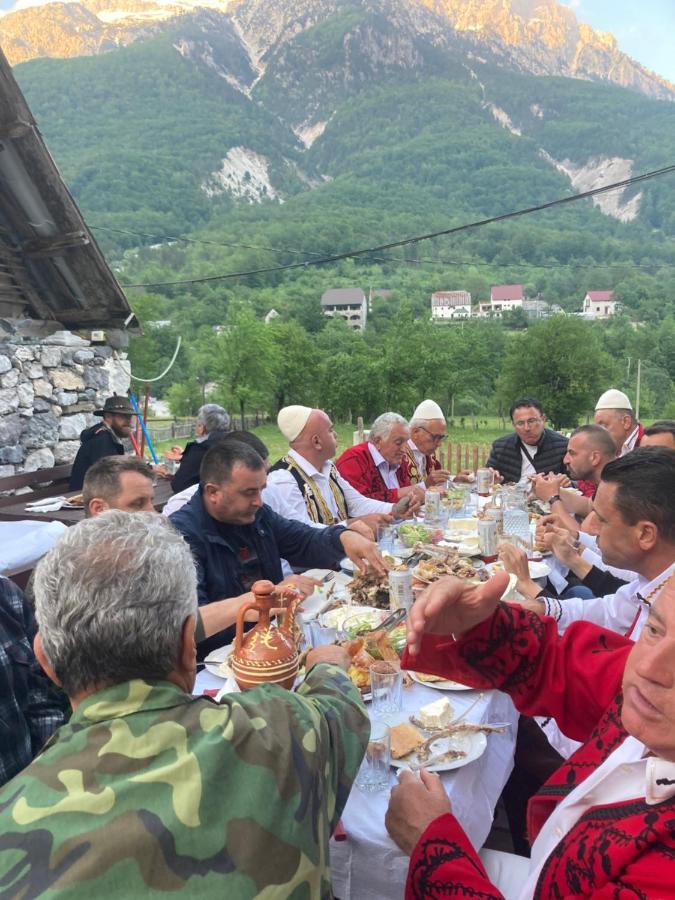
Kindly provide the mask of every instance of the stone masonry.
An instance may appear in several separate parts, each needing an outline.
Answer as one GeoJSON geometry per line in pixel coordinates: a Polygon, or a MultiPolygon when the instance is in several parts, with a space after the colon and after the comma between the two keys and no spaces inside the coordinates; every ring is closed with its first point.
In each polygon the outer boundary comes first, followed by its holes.
{"type": "Polygon", "coordinates": [[[126,394],[130,383],[125,355],[106,344],[93,344],[67,331],[60,331],[38,340],[14,342],[10,339],[0,340],[0,478],[71,462],[78,451],[80,431],[101,420],[92,413],[113,393],[126,394]]]}

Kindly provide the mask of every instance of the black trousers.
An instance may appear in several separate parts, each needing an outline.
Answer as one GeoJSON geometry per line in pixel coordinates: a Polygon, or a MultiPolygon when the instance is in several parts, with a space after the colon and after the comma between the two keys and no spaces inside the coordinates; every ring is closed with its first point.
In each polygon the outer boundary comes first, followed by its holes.
{"type": "Polygon", "coordinates": [[[529,800],[558,768],[564,761],[563,757],[551,746],[544,733],[533,718],[521,716],[519,720],[515,752],[514,769],[502,793],[502,797],[509,824],[514,850],[517,854],[530,857],[530,846],[527,838],[526,821],[527,804],[529,800]]]}

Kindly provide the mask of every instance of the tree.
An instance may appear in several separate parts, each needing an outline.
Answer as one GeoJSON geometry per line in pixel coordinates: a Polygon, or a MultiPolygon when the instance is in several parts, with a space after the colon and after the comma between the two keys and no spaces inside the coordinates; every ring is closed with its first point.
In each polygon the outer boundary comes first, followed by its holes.
{"type": "Polygon", "coordinates": [[[216,339],[217,357],[214,367],[223,398],[228,403],[235,404],[241,416],[241,427],[245,429],[245,410],[247,406],[265,407],[269,405],[278,364],[277,352],[268,327],[258,318],[250,307],[234,304],[229,307],[223,332],[216,339]]]}
{"type": "Polygon", "coordinates": [[[577,318],[557,316],[533,325],[523,334],[512,337],[498,381],[498,397],[507,407],[516,397],[537,396],[555,427],[574,426],[582,415],[591,409],[596,398],[610,385],[617,374],[617,368],[612,359],[602,348],[599,338],[589,323],[577,318]]]}
{"type": "Polygon", "coordinates": [[[301,325],[294,321],[284,321],[276,320],[267,326],[275,351],[277,362],[273,388],[276,412],[288,404],[299,403],[305,405],[314,405],[319,402],[318,391],[319,364],[320,356],[315,342],[301,325]]]}

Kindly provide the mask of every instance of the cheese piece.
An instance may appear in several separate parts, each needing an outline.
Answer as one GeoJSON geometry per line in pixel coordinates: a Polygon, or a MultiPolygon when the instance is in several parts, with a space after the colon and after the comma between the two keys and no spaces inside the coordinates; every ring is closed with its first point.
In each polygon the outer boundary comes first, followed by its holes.
{"type": "Polygon", "coordinates": [[[431,729],[447,727],[451,722],[454,716],[453,708],[447,699],[443,697],[437,701],[428,704],[419,710],[419,719],[423,727],[431,729]]]}

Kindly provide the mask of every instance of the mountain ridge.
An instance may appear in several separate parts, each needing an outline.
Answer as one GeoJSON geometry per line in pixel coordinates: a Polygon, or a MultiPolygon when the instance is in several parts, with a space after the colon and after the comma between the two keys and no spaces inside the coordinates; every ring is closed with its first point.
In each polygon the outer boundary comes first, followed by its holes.
{"type": "MultiPolygon", "coordinates": [[[[7,12],[0,20],[0,43],[11,64],[41,57],[64,58],[103,53],[174,26],[183,17],[199,10],[210,10],[235,25],[259,76],[263,74],[265,56],[291,38],[347,6],[368,8],[369,3],[355,0],[225,0],[82,0],[78,2],[58,2],[7,12]]],[[[573,11],[552,0],[406,0],[407,17],[425,23],[421,8],[433,14],[438,32],[451,31],[474,45],[477,52],[486,47],[504,66],[540,75],[553,75],[611,82],[658,99],[675,101],[675,86],[622,52],[611,34],[596,31],[577,19],[573,11]]]]}

